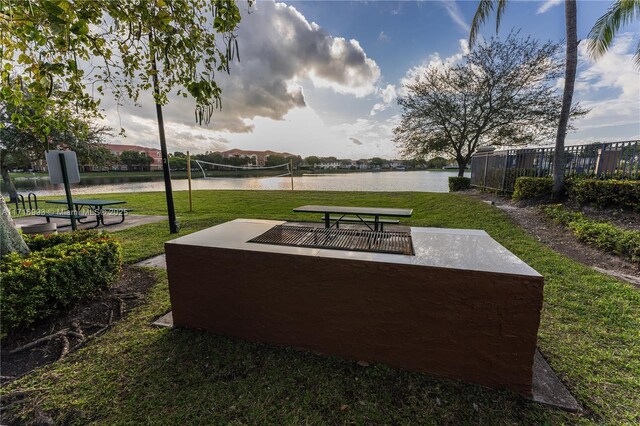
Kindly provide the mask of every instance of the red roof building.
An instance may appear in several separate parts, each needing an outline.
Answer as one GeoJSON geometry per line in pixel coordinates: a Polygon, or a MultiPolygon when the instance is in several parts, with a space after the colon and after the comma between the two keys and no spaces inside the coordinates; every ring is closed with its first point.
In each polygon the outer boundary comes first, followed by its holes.
{"type": "MultiPolygon", "coordinates": [[[[162,164],[161,151],[158,149],[139,146],[133,145],[111,144],[104,144],[104,146],[108,148],[114,155],[119,157],[123,151],[131,151],[138,152],[142,154],[146,155],[152,159],[149,165],[150,170],[162,170],[162,164]]],[[[126,169],[126,166],[120,164],[120,168],[126,169]]]]}

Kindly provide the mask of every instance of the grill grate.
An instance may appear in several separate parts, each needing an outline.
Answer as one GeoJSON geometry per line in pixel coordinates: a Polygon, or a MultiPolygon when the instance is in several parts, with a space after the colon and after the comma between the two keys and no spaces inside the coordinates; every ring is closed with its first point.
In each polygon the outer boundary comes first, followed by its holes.
{"type": "Polygon", "coordinates": [[[253,238],[248,242],[267,244],[315,248],[385,253],[410,255],[414,254],[411,236],[409,232],[394,232],[348,229],[319,228],[302,226],[277,225],[257,237],[253,238]]]}

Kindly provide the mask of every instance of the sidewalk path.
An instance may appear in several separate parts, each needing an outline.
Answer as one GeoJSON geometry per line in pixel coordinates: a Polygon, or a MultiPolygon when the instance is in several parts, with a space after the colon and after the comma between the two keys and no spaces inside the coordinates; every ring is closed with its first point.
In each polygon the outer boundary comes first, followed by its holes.
{"type": "MultiPolygon", "coordinates": [[[[118,231],[146,224],[159,222],[168,218],[165,216],[139,215],[127,215],[125,220],[123,223],[111,225],[106,227],[102,225],[96,228],[91,228],[96,224],[79,224],[78,229],[86,229],[105,230],[111,232],[118,231]]],[[[47,223],[45,217],[31,216],[27,216],[25,217],[15,218],[13,219],[16,226],[20,227],[28,225],[47,223]]],[[[50,221],[59,225],[67,225],[71,222],[67,219],[58,219],[52,218],[50,221]]],[[[58,228],[58,232],[66,232],[71,231],[71,227],[69,226],[62,228],[58,228]]],[[[106,217],[106,222],[121,220],[121,217],[113,217],[115,218],[106,217]]]]}

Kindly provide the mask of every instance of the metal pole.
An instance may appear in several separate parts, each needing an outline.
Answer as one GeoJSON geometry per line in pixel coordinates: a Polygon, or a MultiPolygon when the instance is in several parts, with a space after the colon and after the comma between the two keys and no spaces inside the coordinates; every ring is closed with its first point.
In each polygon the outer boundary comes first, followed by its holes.
{"type": "Polygon", "coordinates": [[[481,189],[485,190],[486,188],[486,179],[488,163],[488,155],[489,154],[485,155],[485,164],[483,176],[483,188],[481,189]]]}
{"type": "Polygon", "coordinates": [[[506,192],[506,176],[507,168],[508,156],[509,154],[507,150],[507,155],[506,153],[504,161],[503,166],[503,174],[501,186],[501,190],[502,192],[506,192]]]}
{"type": "Polygon", "coordinates": [[[595,174],[597,178],[600,174],[602,170],[602,166],[603,160],[605,153],[605,145],[606,144],[602,143],[598,153],[598,156],[596,161],[596,165],[595,174]]]}
{"type": "Polygon", "coordinates": [[[192,206],[192,196],[191,175],[191,169],[190,154],[188,150],[187,153],[187,172],[188,184],[189,204],[189,211],[191,212],[193,211],[192,206]]]}
{"type": "Polygon", "coordinates": [[[64,153],[59,153],[59,157],[63,179],[64,186],[66,195],[67,201],[68,210],[70,214],[71,226],[73,231],[77,230],[75,218],[75,213],[72,198],[66,164],[64,153]]]}
{"type": "Polygon", "coordinates": [[[290,169],[291,187],[292,192],[294,189],[293,170],[293,166],[291,158],[290,161],[290,169]]]}
{"type": "MultiPolygon", "coordinates": [[[[152,78],[157,117],[163,169],[165,188],[170,231],[172,233],[178,233],[179,227],[176,216],[173,198],[171,181],[170,168],[168,158],[168,154],[164,129],[164,124],[162,106],[157,102],[160,95],[159,82],[157,74],[157,68],[155,56],[155,53],[152,48],[151,58],[153,74],[152,78]]],[[[150,43],[154,42],[152,37],[150,34],[150,43]]]]}

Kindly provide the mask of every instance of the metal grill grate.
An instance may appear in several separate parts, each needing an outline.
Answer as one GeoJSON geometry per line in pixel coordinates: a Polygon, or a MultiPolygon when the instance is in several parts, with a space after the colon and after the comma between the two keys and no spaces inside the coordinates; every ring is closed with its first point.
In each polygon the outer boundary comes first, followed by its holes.
{"type": "Polygon", "coordinates": [[[277,225],[266,232],[248,241],[250,242],[268,244],[303,247],[386,253],[410,255],[414,254],[411,236],[409,232],[392,232],[349,229],[333,229],[285,225],[277,225]]]}

